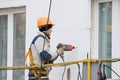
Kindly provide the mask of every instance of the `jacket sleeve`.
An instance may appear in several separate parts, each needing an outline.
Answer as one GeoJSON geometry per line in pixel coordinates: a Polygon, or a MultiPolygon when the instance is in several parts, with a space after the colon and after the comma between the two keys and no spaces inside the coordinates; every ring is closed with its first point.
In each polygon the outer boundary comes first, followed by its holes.
{"type": "Polygon", "coordinates": [[[58,56],[57,52],[54,52],[50,54],[52,55],[51,60],[53,61],[57,59],[59,55],[58,56]]]}

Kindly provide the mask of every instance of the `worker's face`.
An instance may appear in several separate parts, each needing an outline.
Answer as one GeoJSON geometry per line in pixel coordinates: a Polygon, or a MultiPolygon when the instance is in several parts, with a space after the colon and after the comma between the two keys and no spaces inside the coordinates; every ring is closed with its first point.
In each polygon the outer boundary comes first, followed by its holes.
{"type": "Polygon", "coordinates": [[[52,28],[51,28],[47,30],[46,33],[48,36],[51,36],[52,28]]]}

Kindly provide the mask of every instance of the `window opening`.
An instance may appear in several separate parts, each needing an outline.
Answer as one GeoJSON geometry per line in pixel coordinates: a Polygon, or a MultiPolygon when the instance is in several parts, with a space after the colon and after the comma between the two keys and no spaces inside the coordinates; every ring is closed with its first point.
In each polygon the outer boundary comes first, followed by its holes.
{"type": "MultiPolygon", "coordinates": [[[[106,58],[111,58],[112,52],[112,40],[111,42],[112,38],[112,2],[105,2],[103,3],[99,3],[99,58],[105,59],[106,58]]],[[[107,74],[107,78],[111,78],[111,71],[108,69],[106,69],[107,74]]],[[[111,66],[111,63],[105,63],[109,66],[111,66]]]]}

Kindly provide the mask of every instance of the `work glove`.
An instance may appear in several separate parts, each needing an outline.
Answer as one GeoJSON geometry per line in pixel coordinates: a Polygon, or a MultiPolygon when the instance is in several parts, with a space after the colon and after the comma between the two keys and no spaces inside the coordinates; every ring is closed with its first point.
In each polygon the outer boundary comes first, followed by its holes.
{"type": "Polygon", "coordinates": [[[56,51],[58,55],[63,55],[64,53],[64,49],[62,48],[58,48],[56,51]]]}
{"type": "Polygon", "coordinates": [[[69,44],[60,43],[57,45],[57,49],[61,48],[65,51],[72,51],[75,47],[69,44]]]}
{"type": "Polygon", "coordinates": [[[58,49],[59,48],[64,48],[64,45],[67,45],[63,43],[57,43],[59,44],[55,47],[58,49]]]}

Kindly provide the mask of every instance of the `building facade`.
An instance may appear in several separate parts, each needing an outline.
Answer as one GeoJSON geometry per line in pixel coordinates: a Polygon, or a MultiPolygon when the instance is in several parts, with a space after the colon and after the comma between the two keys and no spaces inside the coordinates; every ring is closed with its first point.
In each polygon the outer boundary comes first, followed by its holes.
{"type": "MultiPolygon", "coordinates": [[[[24,59],[25,47],[26,25],[26,5],[24,0],[0,0],[0,53],[1,51],[0,56],[0,66],[17,66],[24,65],[24,59]]],[[[0,72],[0,76],[1,80],[16,80],[16,79],[20,80],[24,80],[25,75],[24,70],[1,70],[0,72]]]]}
{"type": "MultiPolygon", "coordinates": [[[[84,59],[89,58],[101,59],[112,58],[120,58],[120,54],[119,56],[120,51],[119,46],[120,48],[120,36],[119,38],[120,30],[119,32],[120,26],[120,14],[120,0],[53,0],[52,3],[50,15],[51,20],[54,22],[55,26],[53,30],[53,33],[51,37],[51,50],[55,51],[56,49],[56,45],[60,42],[71,44],[75,46],[76,47],[74,51],[69,52],[65,52],[64,56],[66,62],[68,61],[72,61],[84,59]]],[[[24,56],[29,47],[30,44],[33,37],[37,34],[38,30],[36,26],[37,21],[38,17],[43,16],[48,16],[48,12],[50,0],[30,0],[24,1],[26,0],[0,0],[0,66],[24,66],[24,56]]],[[[27,70],[0,70],[0,78],[3,80],[27,80],[27,70]]],[[[53,80],[57,80],[55,79],[61,80],[64,69],[63,67],[53,67],[53,69],[50,74],[50,79],[53,80]],[[55,73],[57,72],[58,74],[55,73]]],[[[77,67],[76,65],[72,65],[65,68],[70,71],[70,79],[77,79],[78,71],[77,67]]],[[[108,65],[112,67],[118,74],[120,73],[119,68],[120,62],[115,62],[117,63],[106,63],[106,65],[108,65]]],[[[106,69],[107,78],[118,78],[110,69],[106,69]]],[[[63,61],[59,58],[56,61],[56,63],[61,62],[63,61]]],[[[67,71],[64,76],[64,79],[67,79],[67,71]]]]}

